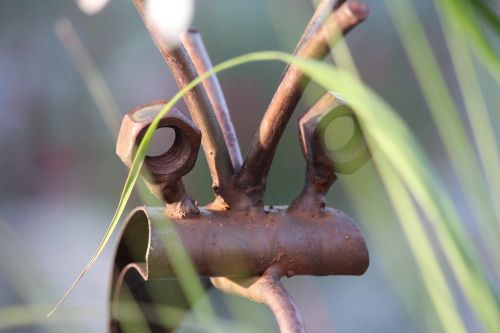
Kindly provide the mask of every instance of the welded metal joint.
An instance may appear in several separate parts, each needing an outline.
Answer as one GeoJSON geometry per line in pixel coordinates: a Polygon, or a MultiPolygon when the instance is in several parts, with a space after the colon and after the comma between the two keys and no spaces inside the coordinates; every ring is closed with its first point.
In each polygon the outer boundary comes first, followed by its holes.
{"type": "MultiPolygon", "coordinates": [[[[264,206],[263,199],[267,176],[278,142],[309,80],[302,72],[293,66],[288,66],[247,153],[243,158],[225,99],[216,76],[212,76],[183,96],[192,119],[172,108],[161,120],[158,127],[172,127],[175,131],[175,139],[171,149],[159,156],[146,156],[142,172],[150,191],[165,202],[165,207],[139,207],[131,213],[125,224],[116,250],[110,298],[111,332],[121,332],[123,323],[131,320],[120,311],[119,303],[130,295],[137,303],[152,332],[169,332],[172,327],[159,326],[160,315],[151,304],[158,302],[158,296],[148,292],[147,284],[156,281],[177,290],[175,256],[181,250],[187,253],[198,275],[210,279],[213,286],[227,293],[241,296],[268,306],[274,314],[282,332],[305,332],[305,326],[295,303],[280,281],[283,276],[308,275],[361,275],[366,271],[369,262],[367,249],[361,234],[350,217],[338,210],[326,206],[325,196],[339,173],[352,174],[368,160],[369,154],[361,129],[350,105],[331,92],[327,92],[299,121],[300,142],[307,164],[304,188],[290,206],[264,206]],[[181,178],[193,168],[201,142],[213,181],[214,201],[201,208],[186,192],[181,178]],[[354,125],[353,135],[342,148],[330,151],[325,143],[325,133],[329,125],[340,117],[351,117],[354,125]]],[[[358,2],[323,0],[318,6],[295,50],[295,56],[310,59],[324,59],[333,42],[365,19],[368,14],[367,6],[358,2]]],[[[173,74],[179,89],[211,68],[211,63],[199,33],[192,29],[185,33],[174,48],[159,35],[144,14],[144,0],[133,0],[152,37],[173,74]]],[[[118,140],[117,153],[127,166],[131,166],[137,145],[166,102],[157,101],[131,111],[124,118],[118,140]]],[[[161,303],[189,308],[188,302],[181,293],[161,303]]]]}

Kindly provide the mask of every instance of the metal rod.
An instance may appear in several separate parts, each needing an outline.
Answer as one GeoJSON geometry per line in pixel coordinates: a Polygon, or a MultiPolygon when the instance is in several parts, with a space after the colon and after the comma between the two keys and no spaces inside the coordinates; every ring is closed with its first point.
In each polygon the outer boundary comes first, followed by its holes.
{"type": "Polygon", "coordinates": [[[365,20],[368,15],[369,10],[367,5],[356,1],[352,1],[343,4],[337,9],[325,20],[323,24],[311,37],[301,51],[297,56],[303,58],[312,58],[317,59],[324,58],[329,51],[329,48],[343,35],[345,35],[357,25],[365,20]]]}
{"type": "MultiPolygon", "coordinates": [[[[243,160],[238,140],[236,134],[222,89],[216,75],[212,75],[211,77],[203,81],[203,85],[211,102],[224,137],[231,159],[234,170],[239,170],[243,160]]],[[[187,32],[181,35],[181,40],[196,69],[200,75],[212,69],[212,64],[209,56],[204,44],[200,33],[195,29],[189,29],[187,32]]]]}
{"type": "MultiPolygon", "coordinates": [[[[277,145],[290,118],[310,79],[294,66],[289,66],[262,120],[259,128],[252,142],[241,169],[236,178],[236,185],[240,190],[245,192],[254,205],[262,205],[262,198],[264,193],[266,179],[277,145]]],[[[351,29],[365,19],[368,14],[368,6],[355,1],[351,1],[342,5],[328,17],[323,25],[312,34],[305,33],[302,47],[298,47],[297,57],[311,59],[321,59],[325,57],[331,44],[340,37],[340,33],[345,34],[351,29]]],[[[311,27],[318,25],[313,23],[311,27]]]]}
{"type": "Polygon", "coordinates": [[[272,278],[272,277],[265,280],[266,283],[262,286],[262,290],[264,297],[264,302],[272,311],[278,323],[281,333],[305,333],[306,331],[300,312],[295,303],[292,297],[278,278],[272,278]]]}
{"type": "Polygon", "coordinates": [[[182,246],[190,256],[192,264],[199,276],[210,277],[222,276],[229,277],[240,277],[259,276],[272,266],[282,268],[282,275],[292,276],[299,275],[360,275],[365,272],[369,264],[368,252],[361,234],[350,217],[339,211],[326,207],[322,216],[292,215],[287,213],[287,207],[269,209],[267,213],[250,214],[243,210],[216,211],[201,208],[198,216],[180,218],[167,215],[163,207],[140,207],[131,214],[122,237],[122,242],[134,241],[145,252],[138,253],[140,259],[146,261],[151,279],[163,279],[176,277],[171,258],[175,247],[182,246]],[[143,227],[141,234],[135,229],[139,223],[143,227]]]}
{"type": "MultiPolygon", "coordinates": [[[[333,10],[341,4],[345,2],[345,0],[321,0],[321,2],[317,5],[315,10],[298,43],[293,53],[297,54],[298,52],[311,37],[321,26],[327,17],[331,14],[333,10]]],[[[288,69],[288,65],[286,69],[288,69]]]]}
{"type": "Polygon", "coordinates": [[[281,333],[305,333],[305,327],[299,311],[292,297],[281,283],[280,279],[283,274],[278,266],[270,266],[261,276],[252,278],[234,279],[222,277],[211,278],[212,284],[218,289],[226,293],[243,297],[255,302],[266,304],[273,313],[278,323],[281,333]]]}
{"type": "MultiPolygon", "coordinates": [[[[189,109],[193,120],[202,132],[202,144],[205,152],[213,182],[212,186],[217,195],[220,195],[225,202],[226,200],[226,192],[231,187],[233,175],[233,170],[230,156],[220,127],[207,94],[201,85],[198,85],[184,95],[184,99],[189,109]]],[[[179,88],[182,88],[198,76],[195,68],[184,47],[180,43],[174,47],[155,30],[153,23],[149,21],[145,12],[144,5],[145,0],[133,0],[137,10],[138,11],[154,41],[171,71],[179,88]]]]}

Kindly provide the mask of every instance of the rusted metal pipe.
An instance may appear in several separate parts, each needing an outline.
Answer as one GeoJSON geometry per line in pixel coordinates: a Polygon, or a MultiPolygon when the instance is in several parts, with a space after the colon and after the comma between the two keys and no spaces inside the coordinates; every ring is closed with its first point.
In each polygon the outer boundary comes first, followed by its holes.
{"type": "MultiPolygon", "coordinates": [[[[184,95],[184,99],[194,121],[202,132],[202,143],[208,163],[213,182],[212,186],[217,195],[227,202],[231,197],[225,192],[232,187],[233,169],[230,156],[220,127],[207,94],[202,85],[198,85],[184,95]]],[[[179,88],[182,88],[197,77],[198,75],[194,66],[186,51],[181,43],[174,46],[164,38],[156,31],[152,22],[150,22],[145,14],[144,0],[134,0],[134,4],[150,34],[171,71],[179,88]]]]}
{"type": "Polygon", "coordinates": [[[200,208],[200,214],[192,217],[180,219],[167,216],[163,209],[151,207],[140,207],[132,213],[122,236],[121,242],[128,247],[128,252],[138,253],[134,257],[138,263],[147,263],[147,279],[162,279],[175,277],[169,254],[169,248],[183,245],[200,277],[245,277],[262,275],[271,265],[280,271],[282,276],[307,275],[362,275],[368,267],[368,253],[363,238],[350,217],[336,209],[326,208],[324,215],[315,217],[295,216],[286,213],[288,207],[278,207],[268,208],[261,214],[249,214],[240,211],[220,212],[200,208]]]}
{"type": "MultiPolygon", "coordinates": [[[[294,66],[290,66],[283,77],[255,135],[237,178],[237,188],[246,193],[251,200],[248,206],[263,205],[262,201],[268,172],[278,143],[289,119],[301,97],[309,78],[294,66]]],[[[297,49],[297,57],[309,59],[321,59],[325,57],[331,44],[339,37],[340,33],[345,34],[355,26],[364,20],[368,14],[368,7],[358,2],[352,1],[343,4],[331,14],[321,27],[311,34],[307,33],[303,41],[303,45],[297,49]]],[[[318,27],[314,22],[310,27],[318,27]]]]}
{"type": "MultiPolygon", "coordinates": [[[[282,332],[303,332],[296,329],[301,320],[293,302],[279,283],[280,276],[309,275],[362,275],[368,267],[368,251],[360,233],[350,218],[340,211],[328,208],[323,216],[315,217],[294,216],[286,213],[287,207],[268,208],[263,214],[249,214],[245,212],[222,212],[200,209],[200,214],[191,218],[170,218],[163,208],[139,207],[129,216],[123,230],[115,257],[115,269],[111,299],[113,303],[118,298],[124,283],[128,283],[126,277],[131,276],[132,288],[139,288],[138,296],[142,302],[148,301],[141,285],[146,281],[170,279],[175,277],[172,261],[172,250],[183,245],[199,275],[203,277],[216,277],[215,283],[217,287],[233,289],[232,282],[252,276],[265,276],[245,297],[257,297],[258,301],[267,304],[273,311],[281,326],[288,327],[282,332]],[[228,281],[220,277],[231,277],[228,281]]],[[[111,318],[119,318],[116,308],[112,306],[111,318]]],[[[111,325],[117,325],[115,319],[111,325]]]]}

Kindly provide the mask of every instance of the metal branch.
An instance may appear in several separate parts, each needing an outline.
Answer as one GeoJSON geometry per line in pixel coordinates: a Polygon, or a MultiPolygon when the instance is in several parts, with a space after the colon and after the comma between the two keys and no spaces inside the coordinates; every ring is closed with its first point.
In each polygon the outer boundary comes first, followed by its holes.
{"type": "MultiPolygon", "coordinates": [[[[236,179],[236,186],[250,197],[252,201],[249,205],[261,205],[267,176],[276,148],[288,121],[301,97],[304,90],[310,79],[294,66],[289,66],[264,116],[250,147],[242,167],[236,179]]],[[[364,20],[368,14],[368,6],[354,1],[342,5],[331,14],[319,29],[316,21],[322,16],[318,13],[313,16],[314,22],[309,24],[310,29],[317,28],[314,33],[308,32],[304,33],[303,39],[297,48],[296,57],[311,59],[321,59],[325,57],[331,44],[343,34],[345,34],[355,26],[364,20]]],[[[319,9],[324,10],[327,6],[319,9]]]]}
{"type": "Polygon", "coordinates": [[[277,321],[280,328],[280,332],[285,333],[305,333],[305,327],[300,313],[292,297],[285,288],[279,279],[268,279],[265,280],[266,283],[261,287],[264,295],[264,302],[272,311],[277,321]]]}
{"type": "MultiPolygon", "coordinates": [[[[203,81],[203,85],[213,106],[217,119],[222,130],[227,147],[232,161],[233,169],[238,171],[242,163],[242,155],[236,133],[232,123],[231,118],[222,89],[216,75],[212,75],[211,77],[203,81]]],[[[195,29],[191,29],[181,36],[181,40],[196,69],[200,75],[212,69],[212,63],[205,47],[200,33],[195,29]]]]}
{"type": "MultiPolygon", "coordinates": [[[[233,170],[230,156],[226,145],[224,139],[222,131],[217,120],[208,96],[202,86],[198,85],[184,95],[184,99],[188,107],[194,121],[202,132],[202,143],[207,159],[213,181],[213,187],[216,193],[226,201],[226,192],[231,186],[231,182],[233,175],[233,170]]],[[[179,88],[182,88],[198,76],[195,68],[184,47],[180,43],[174,47],[156,31],[153,24],[145,15],[144,0],[133,0],[136,7],[154,41],[171,71],[179,88]]]]}
{"type": "Polygon", "coordinates": [[[292,297],[284,287],[280,280],[281,274],[276,267],[270,267],[261,277],[243,279],[215,278],[210,279],[215,287],[224,292],[246,298],[255,302],[266,304],[269,307],[278,323],[281,333],[305,333],[305,327],[299,311],[292,297]]]}
{"type": "MultiPolygon", "coordinates": [[[[297,54],[298,52],[306,43],[311,37],[321,26],[327,17],[331,14],[334,9],[339,7],[346,0],[339,0],[341,1],[333,0],[322,0],[316,7],[316,8],[298,43],[293,53],[297,54]]],[[[289,66],[288,65],[285,71],[287,71],[289,66]]]]}

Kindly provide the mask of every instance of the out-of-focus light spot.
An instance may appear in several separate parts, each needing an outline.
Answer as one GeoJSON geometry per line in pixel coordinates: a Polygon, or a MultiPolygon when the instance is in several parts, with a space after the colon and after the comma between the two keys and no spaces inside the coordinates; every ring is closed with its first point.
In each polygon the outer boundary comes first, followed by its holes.
{"type": "Polygon", "coordinates": [[[146,14],[148,19],[154,26],[158,32],[160,34],[170,43],[176,43],[180,34],[187,30],[193,17],[194,9],[194,0],[147,0],[146,5],[146,14]]]}
{"type": "Polygon", "coordinates": [[[110,0],[76,0],[77,4],[81,11],[82,10],[85,14],[89,15],[92,15],[97,13],[103,9],[107,4],[110,0]]]}

